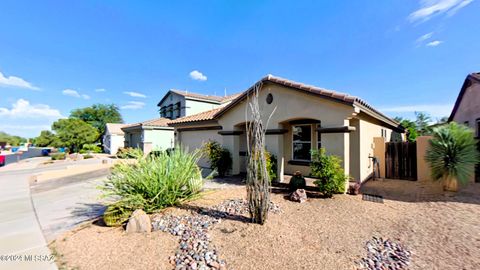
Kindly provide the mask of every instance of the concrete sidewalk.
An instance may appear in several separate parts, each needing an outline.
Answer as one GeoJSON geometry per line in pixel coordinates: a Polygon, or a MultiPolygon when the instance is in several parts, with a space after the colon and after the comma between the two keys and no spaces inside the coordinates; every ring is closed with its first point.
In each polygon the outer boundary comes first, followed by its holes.
{"type": "MultiPolygon", "coordinates": [[[[35,213],[30,194],[29,179],[30,173],[7,175],[6,173],[0,176],[0,269],[57,269],[53,256],[48,248],[35,213]]],[[[25,164],[23,169],[34,169],[38,164],[32,162],[25,164]]]]}

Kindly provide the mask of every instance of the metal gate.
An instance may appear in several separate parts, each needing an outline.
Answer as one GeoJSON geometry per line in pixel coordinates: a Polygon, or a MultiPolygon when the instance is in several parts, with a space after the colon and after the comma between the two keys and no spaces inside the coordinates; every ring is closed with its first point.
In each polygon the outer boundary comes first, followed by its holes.
{"type": "Polygon", "coordinates": [[[386,178],[395,179],[411,180],[416,181],[417,179],[417,169],[416,146],[416,142],[387,142],[386,147],[385,160],[386,178]]]}

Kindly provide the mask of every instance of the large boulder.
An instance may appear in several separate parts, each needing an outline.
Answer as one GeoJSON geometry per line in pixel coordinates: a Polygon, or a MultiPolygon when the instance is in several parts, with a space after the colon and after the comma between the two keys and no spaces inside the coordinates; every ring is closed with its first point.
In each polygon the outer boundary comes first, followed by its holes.
{"type": "Polygon", "coordinates": [[[136,209],[132,214],[127,224],[126,231],[127,233],[146,232],[148,233],[152,231],[152,226],[151,221],[149,217],[143,210],[139,209],[136,209]]]}
{"type": "Polygon", "coordinates": [[[303,189],[298,189],[293,192],[292,192],[290,196],[290,200],[301,203],[306,201],[307,199],[307,195],[305,190],[303,189]]]}

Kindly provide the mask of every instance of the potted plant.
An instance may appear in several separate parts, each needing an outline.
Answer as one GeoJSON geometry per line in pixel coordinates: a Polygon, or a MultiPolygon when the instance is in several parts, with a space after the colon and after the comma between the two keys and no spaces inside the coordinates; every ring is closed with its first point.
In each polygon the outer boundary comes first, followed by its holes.
{"type": "Polygon", "coordinates": [[[430,141],[430,147],[427,151],[425,159],[430,164],[431,174],[433,179],[443,181],[445,191],[458,191],[458,183],[463,184],[467,183],[471,177],[474,171],[474,167],[479,161],[479,154],[476,147],[477,143],[472,132],[468,127],[453,122],[439,127],[433,129],[433,137],[430,141]]]}

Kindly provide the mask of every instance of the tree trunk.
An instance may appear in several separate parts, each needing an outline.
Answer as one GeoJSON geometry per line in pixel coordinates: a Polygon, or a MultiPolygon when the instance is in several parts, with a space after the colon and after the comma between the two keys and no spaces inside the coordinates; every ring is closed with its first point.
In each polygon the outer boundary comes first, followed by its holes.
{"type": "Polygon", "coordinates": [[[444,184],[443,188],[445,192],[446,191],[457,192],[458,190],[458,181],[456,178],[449,176],[444,179],[444,184]]]}

